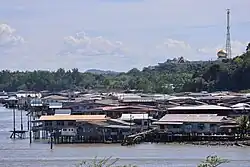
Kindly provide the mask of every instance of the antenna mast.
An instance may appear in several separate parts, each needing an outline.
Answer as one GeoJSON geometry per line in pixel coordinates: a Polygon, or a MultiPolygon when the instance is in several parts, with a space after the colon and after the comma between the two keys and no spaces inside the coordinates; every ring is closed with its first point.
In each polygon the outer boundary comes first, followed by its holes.
{"type": "Polygon", "coordinates": [[[232,55],[231,51],[232,53],[231,49],[231,45],[230,30],[230,9],[227,9],[227,27],[226,42],[226,50],[227,56],[230,60],[232,55]]]}

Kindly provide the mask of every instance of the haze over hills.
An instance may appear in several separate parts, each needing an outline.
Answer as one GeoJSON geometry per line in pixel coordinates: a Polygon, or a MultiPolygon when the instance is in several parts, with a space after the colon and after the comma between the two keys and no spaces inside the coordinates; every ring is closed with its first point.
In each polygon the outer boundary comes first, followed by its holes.
{"type": "Polygon", "coordinates": [[[85,72],[95,74],[99,74],[97,75],[104,74],[119,74],[120,72],[113,71],[109,70],[105,70],[95,69],[88,69],[90,70],[86,70],[85,72]]]}

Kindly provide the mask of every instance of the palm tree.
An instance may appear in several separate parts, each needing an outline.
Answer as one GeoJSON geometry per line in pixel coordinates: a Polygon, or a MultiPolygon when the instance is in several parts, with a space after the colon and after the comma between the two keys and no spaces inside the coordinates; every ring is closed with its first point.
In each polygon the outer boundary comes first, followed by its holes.
{"type": "Polygon", "coordinates": [[[249,125],[249,117],[245,115],[241,115],[243,116],[238,117],[237,122],[239,125],[239,129],[240,127],[239,131],[240,129],[241,138],[245,137],[246,134],[250,126],[249,125]]]}

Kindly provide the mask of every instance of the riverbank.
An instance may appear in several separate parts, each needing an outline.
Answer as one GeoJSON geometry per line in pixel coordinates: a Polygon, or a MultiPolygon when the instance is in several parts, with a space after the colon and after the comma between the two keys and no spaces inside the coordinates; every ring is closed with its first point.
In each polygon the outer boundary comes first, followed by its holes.
{"type": "MultiPolygon", "coordinates": [[[[135,144],[123,145],[121,146],[131,146],[135,145],[152,144],[159,144],[174,145],[178,146],[179,145],[191,145],[210,146],[231,146],[246,147],[250,147],[250,140],[245,140],[241,141],[194,141],[176,142],[143,142],[135,144]]],[[[118,146],[122,144],[123,143],[62,143],[58,144],[54,143],[57,147],[62,147],[60,146],[69,147],[67,146],[74,147],[79,147],[80,145],[83,146],[89,147],[110,146],[118,146]]],[[[34,143],[47,144],[51,142],[48,140],[34,140],[34,143]]]]}
{"type": "Polygon", "coordinates": [[[177,145],[194,145],[211,146],[234,146],[245,147],[249,147],[250,145],[250,140],[245,140],[241,141],[195,141],[179,142],[168,142],[164,144],[177,145]]]}

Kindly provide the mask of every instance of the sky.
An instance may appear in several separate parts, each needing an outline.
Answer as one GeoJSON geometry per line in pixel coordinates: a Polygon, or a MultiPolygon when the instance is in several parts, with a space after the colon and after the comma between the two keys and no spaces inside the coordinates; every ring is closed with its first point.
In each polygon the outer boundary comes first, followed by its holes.
{"type": "Polygon", "coordinates": [[[249,0],[212,0],[208,1],[202,0],[88,0],[41,0],[2,0],[0,7],[0,69],[17,70],[55,70],[59,68],[63,68],[67,69],[78,68],[81,72],[90,69],[97,69],[119,71],[127,71],[132,68],[136,68],[141,69],[146,66],[156,65],[169,59],[182,56],[186,59],[191,60],[207,60],[216,59],[217,50],[225,48],[226,34],[226,9],[230,7],[231,13],[231,39],[233,56],[236,56],[244,52],[247,44],[250,40],[250,19],[249,0]]]}

